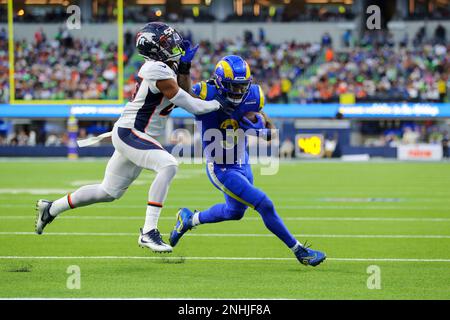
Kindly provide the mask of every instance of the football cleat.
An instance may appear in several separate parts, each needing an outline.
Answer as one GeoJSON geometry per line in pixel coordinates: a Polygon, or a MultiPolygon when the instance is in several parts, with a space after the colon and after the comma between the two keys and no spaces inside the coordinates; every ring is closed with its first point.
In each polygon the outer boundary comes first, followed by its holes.
{"type": "Polygon", "coordinates": [[[144,234],[141,227],[140,231],[140,235],[138,241],[139,246],[145,248],[145,247],[150,249],[154,252],[163,253],[168,253],[172,252],[173,248],[164,242],[158,229],[153,229],[148,232],[144,234]]]}
{"type": "Polygon", "coordinates": [[[305,242],[305,246],[299,245],[295,252],[294,252],[297,258],[300,263],[307,266],[309,265],[314,267],[318,265],[323,262],[326,258],[326,257],[325,253],[315,250],[309,248],[305,242]]]}
{"type": "Polygon", "coordinates": [[[41,199],[37,201],[36,206],[37,215],[36,216],[35,226],[35,230],[37,234],[42,234],[45,227],[45,226],[53,221],[55,217],[51,215],[49,211],[51,206],[52,206],[52,202],[47,200],[46,200],[41,199]]]}
{"type": "Polygon", "coordinates": [[[194,214],[188,209],[186,208],[181,208],[178,212],[176,216],[177,217],[177,221],[170,235],[169,241],[170,245],[174,247],[178,242],[183,235],[185,233],[189,230],[193,228],[192,219],[194,214]]]}

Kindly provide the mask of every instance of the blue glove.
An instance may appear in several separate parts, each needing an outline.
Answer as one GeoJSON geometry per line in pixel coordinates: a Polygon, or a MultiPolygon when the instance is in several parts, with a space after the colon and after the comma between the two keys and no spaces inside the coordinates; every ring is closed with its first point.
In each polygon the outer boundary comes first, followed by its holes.
{"type": "Polygon", "coordinates": [[[197,45],[191,48],[191,44],[189,40],[183,40],[183,41],[180,46],[184,51],[184,54],[181,56],[180,61],[186,63],[190,63],[193,59],[199,47],[199,45],[197,45]]]}
{"type": "Polygon", "coordinates": [[[234,112],[235,108],[234,104],[227,99],[218,94],[215,95],[214,100],[218,101],[220,103],[222,111],[228,115],[230,115],[234,112]]]}
{"type": "Polygon", "coordinates": [[[241,120],[239,124],[240,128],[247,130],[251,129],[256,130],[264,129],[265,127],[264,119],[260,114],[256,114],[257,122],[255,123],[251,122],[248,118],[244,116],[241,120]]]}

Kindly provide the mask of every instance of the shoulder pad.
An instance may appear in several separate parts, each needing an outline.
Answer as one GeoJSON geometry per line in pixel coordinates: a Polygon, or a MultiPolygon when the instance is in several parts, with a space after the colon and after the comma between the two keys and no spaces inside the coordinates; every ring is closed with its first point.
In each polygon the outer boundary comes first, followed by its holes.
{"type": "Polygon", "coordinates": [[[199,96],[201,89],[201,83],[197,83],[192,86],[192,91],[195,95],[199,96]]]}
{"type": "Polygon", "coordinates": [[[264,107],[265,103],[265,99],[263,90],[262,90],[261,86],[257,85],[259,98],[259,110],[260,110],[264,107]]]}
{"type": "Polygon", "coordinates": [[[208,86],[206,82],[202,81],[193,86],[193,89],[192,87],[194,94],[195,94],[201,99],[205,100],[207,97],[208,90],[208,86]]]}
{"type": "Polygon", "coordinates": [[[139,76],[145,79],[150,80],[157,80],[172,79],[176,79],[176,74],[169,66],[162,62],[156,61],[146,61],[139,71],[139,76]]]}

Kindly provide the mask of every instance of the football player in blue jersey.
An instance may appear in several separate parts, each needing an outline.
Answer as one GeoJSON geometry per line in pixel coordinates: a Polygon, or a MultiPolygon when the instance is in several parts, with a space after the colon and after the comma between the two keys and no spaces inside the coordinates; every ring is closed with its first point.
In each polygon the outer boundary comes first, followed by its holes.
{"type": "Polygon", "coordinates": [[[289,247],[301,264],[316,266],[325,260],[326,255],[319,251],[313,250],[302,244],[291,234],[276,211],[274,204],[265,193],[253,185],[253,178],[247,150],[246,134],[261,136],[267,140],[271,139],[271,131],[274,127],[271,121],[262,111],[264,104],[264,95],[260,86],[251,82],[252,78],[249,65],[240,56],[230,55],[221,59],[215,67],[213,78],[206,82],[200,82],[193,86],[192,91],[194,95],[203,100],[210,100],[215,99],[221,101],[227,108],[196,116],[197,121],[201,124],[203,147],[206,151],[214,142],[207,139],[207,131],[211,129],[220,131],[223,148],[223,152],[217,152],[217,148],[211,153],[206,152],[207,162],[207,173],[210,180],[215,187],[224,193],[225,203],[216,204],[207,210],[191,212],[188,208],[182,208],[177,214],[177,222],[170,236],[170,246],[175,246],[183,235],[187,231],[200,224],[215,223],[223,221],[241,219],[248,207],[257,211],[261,216],[267,228],[289,247]],[[245,130],[244,143],[232,143],[231,147],[227,146],[230,130],[238,130],[239,128],[245,130]],[[250,112],[257,112],[255,119],[250,120],[245,115],[250,112]],[[229,158],[228,152],[233,152],[233,162],[223,160],[229,158]]]}

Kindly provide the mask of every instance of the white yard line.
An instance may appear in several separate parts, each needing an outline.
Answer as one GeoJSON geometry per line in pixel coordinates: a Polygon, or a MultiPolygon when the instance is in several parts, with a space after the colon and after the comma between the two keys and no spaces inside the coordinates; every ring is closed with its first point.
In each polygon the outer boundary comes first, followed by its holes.
{"type": "MultiPolygon", "coordinates": [[[[391,222],[450,222],[450,218],[425,218],[421,217],[413,218],[408,218],[394,217],[390,218],[380,217],[283,217],[283,220],[288,221],[336,221],[340,222],[345,221],[360,221],[364,222],[367,221],[382,222],[386,221],[391,222]]],[[[62,215],[57,219],[84,220],[142,220],[146,217],[144,215],[138,216],[94,216],[86,215],[82,216],[68,215],[62,215]]],[[[4,216],[0,215],[0,220],[34,220],[36,215],[30,215],[4,216]]],[[[244,217],[243,220],[250,221],[261,221],[261,218],[257,217],[244,217]]],[[[170,216],[159,217],[160,220],[168,220],[175,221],[175,218],[170,216]]]]}
{"type": "MultiPolygon", "coordinates": [[[[450,239],[450,235],[398,235],[394,234],[390,235],[369,235],[347,234],[294,234],[295,237],[312,238],[366,238],[368,239],[373,238],[396,239],[450,239]]],[[[55,232],[54,232],[44,233],[44,236],[136,236],[137,233],[106,232],[55,232]]],[[[195,237],[276,237],[271,234],[242,234],[234,233],[230,234],[222,233],[188,233],[184,236],[195,237]]],[[[0,232],[0,235],[24,235],[26,236],[31,235],[36,236],[35,232],[0,232]]],[[[167,236],[170,234],[161,234],[167,236]]]]}
{"type": "MultiPolygon", "coordinates": [[[[32,259],[47,260],[68,260],[72,259],[81,260],[79,259],[88,260],[104,259],[105,260],[127,260],[125,259],[134,260],[178,260],[182,259],[189,260],[224,260],[255,261],[263,260],[276,261],[285,261],[296,260],[296,258],[268,257],[183,257],[145,256],[0,256],[0,260],[32,259]]],[[[450,259],[427,259],[405,258],[328,258],[326,259],[331,261],[354,262],[450,262],[450,259]]]]}
{"type": "Polygon", "coordinates": [[[233,297],[229,298],[196,298],[188,297],[184,298],[176,297],[161,298],[155,297],[128,298],[115,297],[97,298],[84,297],[78,298],[43,298],[29,297],[31,298],[23,297],[18,298],[0,298],[0,300],[8,300],[6,301],[13,300],[70,300],[68,301],[77,300],[95,300],[93,301],[100,300],[220,300],[218,301],[227,300],[225,301],[234,300],[266,300],[274,301],[279,300],[298,300],[291,298],[263,298],[259,297],[255,298],[237,298],[233,297]]]}
{"type": "MultiPolygon", "coordinates": [[[[450,207],[434,207],[426,206],[422,207],[414,206],[363,206],[365,205],[357,206],[350,206],[346,205],[342,206],[338,205],[327,206],[319,205],[279,205],[275,207],[278,209],[313,210],[369,210],[371,211],[376,210],[380,211],[385,210],[398,210],[421,211],[441,211],[450,212],[450,207]]],[[[213,204],[214,202],[208,199],[196,200],[192,198],[186,198],[188,203],[183,203],[184,206],[203,208],[213,204]]],[[[145,204],[139,205],[126,205],[116,204],[114,205],[95,205],[95,208],[114,209],[141,209],[145,208],[145,204]]],[[[25,208],[34,209],[34,203],[24,204],[3,204],[0,204],[0,208],[25,208]]],[[[179,209],[183,205],[165,205],[164,208],[169,209],[179,209]]],[[[287,202],[295,202],[295,199],[291,199],[287,202]]],[[[177,198],[177,200],[183,200],[178,198],[177,198]]]]}
{"type": "Polygon", "coordinates": [[[17,195],[27,194],[34,195],[40,195],[59,194],[65,194],[67,191],[67,189],[59,188],[15,188],[0,188],[0,194],[17,195]]]}

